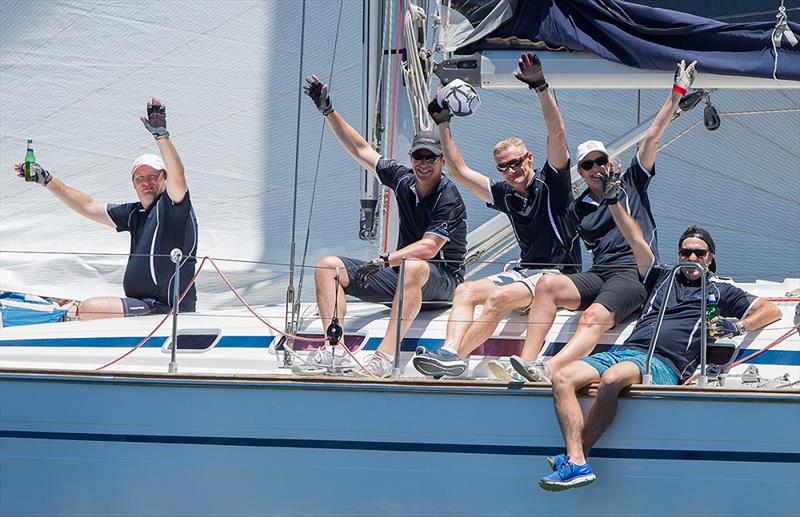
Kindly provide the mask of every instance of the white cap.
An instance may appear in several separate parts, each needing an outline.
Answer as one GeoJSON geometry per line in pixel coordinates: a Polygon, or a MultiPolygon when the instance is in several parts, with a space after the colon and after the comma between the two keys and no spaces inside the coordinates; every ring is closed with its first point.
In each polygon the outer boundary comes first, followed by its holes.
{"type": "Polygon", "coordinates": [[[601,141],[594,140],[590,140],[582,143],[577,147],[577,162],[579,163],[590,153],[594,151],[598,151],[604,153],[607,157],[609,154],[604,145],[601,141]]]}
{"type": "Polygon", "coordinates": [[[166,170],[165,164],[159,156],[152,154],[143,154],[136,159],[133,164],[131,171],[131,176],[135,172],[138,167],[145,165],[157,170],[166,170]]]}

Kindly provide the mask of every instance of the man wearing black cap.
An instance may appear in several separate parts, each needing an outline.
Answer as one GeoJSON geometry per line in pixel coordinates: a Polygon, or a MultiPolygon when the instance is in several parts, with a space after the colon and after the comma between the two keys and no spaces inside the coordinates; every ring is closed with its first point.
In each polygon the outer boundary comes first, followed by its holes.
{"type": "MultiPolygon", "coordinates": [[[[640,277],[648,291],[648,297],[634,329],[625,343],[611,351],[594,354],[568,364],[556,373],[552,379],[556,411],[566,446],[566,453],[547,460],[555,471],[540,480],[540,486],[546,490],[557,491],[584,485],[596,479],[585,458],[589,451],[614,418],[619,392],[635,383],[641,383],[649,347],[671,277],[671,267],[658,264],[640,226],[619,203],[617,198],[620,182],[618,172],[604,174],[604,204],[608,206],[617,227],[629,244],[635,258],[640,277]],[[575,392],[594,382],[599,382],[598,391],[585,422],[575,392]]],[[[690,378],[699,363],[701,337],[700,333],[702,292],[700,275],[705,274],[693,267],[683,267],[675,278],[651,364],[651,372],[654,384],[678,384],[690,378]]],[[[714,319],[709,328],[709,338],[740,336],[749,330],[759,329],[781,318],[780,310],[768,300],[755,297],[729,283],[720,281],[711,275],[707,286],[709,298],[714,295],[721,316],[737,319],[714,319]]],[[[692,225],[680,237],[678,243],[678,261],[698,264],[713,272],[716,268],[714,241],[706,230],[692,225]]]]}
{"type": "MultiPolygon", "coordinates": [[[[363,167],[394,191],[399,211],[399,232],[397,250],[367,261],[338,256],[325,257],[316,265],[315,276],[317,303],[324,327],[329,326],[334,310],[334,299],[338,296],[338,318],[343,320],[345,313],[345,294],[376,303],[393,303],[385,337],[375,353],[357,373],[383,377],[390,375],[395,351],[399,265],[406,258],[403,289],[404,296],[401,332],[401,339],[422,307],[422,302],[450,301],[457,285],[463,281],[466,246],[466,207],[456,187],[442,172],[445,165],[438,133],[422,130],[414,136],[410,153],[412,169],[381,156],[332,107],[327,85],[313,75],[306,79],[305,94],[311,98],[346,151],[363,167]],[[336,269],[340,267],[339,280],[343,294],[335,284],[336,269]]],[[[333,354],[329,347],[321,347],[312,359],[312,364],[329,365],[333,360],[333,354]]]]}

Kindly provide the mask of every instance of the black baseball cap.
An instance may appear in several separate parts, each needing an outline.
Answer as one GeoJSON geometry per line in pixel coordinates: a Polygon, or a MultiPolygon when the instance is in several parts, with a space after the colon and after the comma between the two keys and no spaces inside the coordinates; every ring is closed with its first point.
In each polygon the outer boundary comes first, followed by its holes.
{"type": "Polygon", "coordinates": [[[413,137],[412,146],[409,152],[413,153],[421,149],[427,150],[438,156],[443,154],[441,142],[437,131],[420,131],[413,137]]]}
{"type": "MultiPolygon", "coordinates": [[[[685,239],[690,238],[697,238],[704,241],[708,246],[709,251],[715,254],[715,244],[709,232],[704,229],[697,226],[691,226],[685,230],[679,239],[678,246],[680,247],[685,239]]],[[[716,258],[714,258],[709,265],[709,270],[716,273],[716,258]]]]}

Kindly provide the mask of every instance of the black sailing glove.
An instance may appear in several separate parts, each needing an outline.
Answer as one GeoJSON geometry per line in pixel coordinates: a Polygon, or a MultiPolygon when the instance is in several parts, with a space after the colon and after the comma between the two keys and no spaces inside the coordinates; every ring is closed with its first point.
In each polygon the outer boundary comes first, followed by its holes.
{"type": "Polygon", "coordinates": [[[527,84],[529,88],[535,90],[539,93],[544,92],[549,86],[545,79],[542,69],[540,58],[531,52],[527,52],[522,54],[518,60],[518,64],[520,72],[514,74],[517,79],[527,84]]]}
{"type": "Polygon", "coordinates": [[[316,76],[312,75],[305,79],[307,84],[303,86],[303,90],[306,95],[312,99],[320,113],[326,116],[334,111],[330,98],[328,86],[320,81],[316,76]]]}
{"type": "MultiPolygon", "coordinates": [[[[48,171],[44,169],[37,163],[31,163],[31,172],[36,178],[36,183],[46,187],[51,180],[52,176],[48,171]]],[[[16,163],[14,167],[18,177],[23,178],[23,180],[25,176],[24,171],[24,164],[20,163],[16,163]]]]}
{"type": "Polygon", "coordinates": [[[619,169],[612,166],[611,168],[601,175],[604,192],[604,200],[607,205],[618,203],[618,195],[621,182],[620,179],[620,173],[619,169]]]}
{"type": "Polygon", "coordinates": [[[147,117],[140,117],[140,119],[146,128],[155,138],[157,140],[169,137],[169,133],[166,128],[166,111],[165,106],[161,104],[160,100],[154,98],[147,102],[147,117]]]}
{"type": "Polygon", "coordinates": [[[443,106],[439,105],[438,99],[435,96],[432,101],[428,104],[427,109],[430,116],[437,125],[450,121],[453,115],[446,101],[442,101],[443,106]]]}
{"type": "Polygon", "coordinates": [[[362,288],[368,287],[368,278],[374,275],[384,268],[388,266],[388,256],[380,256],[382,257],[377,257],[361,265],[357,270],[355,282],[362,288]]]}

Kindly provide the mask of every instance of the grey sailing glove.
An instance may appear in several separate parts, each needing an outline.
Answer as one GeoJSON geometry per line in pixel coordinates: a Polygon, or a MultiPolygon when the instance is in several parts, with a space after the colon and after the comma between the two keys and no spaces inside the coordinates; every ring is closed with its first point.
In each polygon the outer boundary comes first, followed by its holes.
{"type": "Polygon", "coordinates": [[[427,109],[430,116],[437,125],[450,121],[453,115],[448,106],[446,101],[442,101],[443,106],[440,106],[438,100],[435,96],[432,101],[428,104],[427,109]]]}
{"type": "Polygon", "coordinates": [[[520,72],[514,74],[517,79],[527,84],[530,89],[534,89],[539,93],[544,92],[549,86],[545,79],[542,69],[540,58],[531,52],[527,52],[522,54],[518,60],[518,64],[520,72]]]}
{"type": "MultiPolygon", "coordinates": [[[[52,175],[48,171],[44,169],[37,163],[33,163],[31,166],[31,171],[36,177],[36,183],[45,187],[47,186],[52,179],[52,175]]],[[[15,166],[15,171],[17,172],[17,176],[24,179],[25,176],[24,171],[24,164],[18,162],[15,166]]]]}
{"type": "Polygon", "coordinates": [[[331,102],[328,86],[320,81],[316,76],[313,75],[306,78],[305,80],[307,84],[303,86],[303,90],[306,95],[311,98],[322,115],[326,116],[334,111],[331,102]]]}
{"type": "Polygon", "coordinates": [[[169,137],[169,133],[166,128],[166,110],[164,105],[157,99],[153,99],[147,103],[147,117],[140,117],[140,119],[146,128],[155,138],[157,140],[169,137]]]}
{"type": "Polygon", "coordinates": [[[601,177],[603,183],[604,195],[604,202],[608,205],[618,203],[618,195],[621,182],[620,179],[620,173],[619,168],[612,167],[605,172],[601,177]]]}
{"type": "Polygon", "coordinates": [[[368,287],[368,278],[377,273],[384,268],[389,266],[388,255],[382,255],[363,264],[358,268],[355,281],[359,287],[364,288],[368,287]]]}
{"type": "Polygon", "coordinates": [[[697,73],[695,66],[698,61],[694,61],[686,67],[685,61],[681,60],[677,65],[674,78],[673,90],[683,96],[692,85],[697,73]]]}

